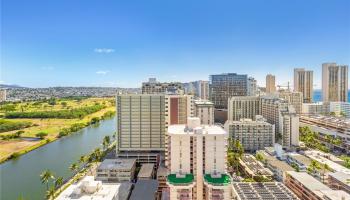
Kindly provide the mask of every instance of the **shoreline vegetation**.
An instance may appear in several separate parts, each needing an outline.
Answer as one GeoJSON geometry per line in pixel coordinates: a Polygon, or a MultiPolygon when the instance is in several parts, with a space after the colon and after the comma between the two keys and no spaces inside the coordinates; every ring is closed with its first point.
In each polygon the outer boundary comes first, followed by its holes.
{"type": "Polygon", "coordinates": [[[116,140],[111,138],[116,138],[114,132],[112,136],[105,136],[102,142],[103,148],[96,148],[91,152],[85,155],[81,155],[80,158],[69,166],[69,170],[72,172],[71,176],[64,179],[63,177],[56,177],[54,172],[49,169],[43,171],[40,175],[40,179],[42,184],[46,186],[46,199],[54,199],[59,196],[61,192],[62,192],[66,189],[71,185],[78,182],[87,175],[94,175],[97,167],[101,161],[105,158],[107,154],[114,150],[116,144],[116,140]]]}
{"type": "Polygon", "coordinates": [[[72,98],[66,99],[53,99],[36,101],[13,103],[9,103],[0,105],[0,133],[0,164],[9,160],[14,159],[20,156],[56,140],[69,135],[89,126],[98,125],[101,120],[112,118],[115,114],[115,103],[113,98],[72,98]]]}

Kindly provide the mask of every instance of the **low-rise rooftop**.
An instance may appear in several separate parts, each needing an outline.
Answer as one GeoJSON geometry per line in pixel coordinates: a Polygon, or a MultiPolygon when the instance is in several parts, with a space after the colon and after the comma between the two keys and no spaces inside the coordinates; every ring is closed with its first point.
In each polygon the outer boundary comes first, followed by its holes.
{"type": "Polygon", "coordinates": [[[332,178],[336,179],[341,182],[350,187],[350,174],[348,174],[341,172],[336,172],[334,173],[330,173],[329,176],[334,177],[332,178]]]}
{"type": "Polygon", "coordinates": [[[103,160],[103,162],[98,166],[98,170],[131,170],[136,163],[136,159],[128,159],[119,158],[117,159],[107,159],[103,160]]]}
{"type": "Polygon", "coordinates": [[[127,200],[131,190],[132,184],[127,182],[121,183],[103,183],[100,181],[95,181],[93,176],[87,176],[77,183],[71,185],[60,194],[55,200],[127,200]]]}
{"type": "Polygon", "coordinates": [[[227,134],[225,130],[219,126],[215,125],[202,125],[199,127],[194,128],[192,129],[187,127],[187,125],[183,124],[181,125],[172,125],[168,127],[168,133],[171,134],[177,135],[178,134],[193,134],[201,132],[203,134],[216,135],[227,134]]]}
{"type": "Polygon", "coordinates": [[[138,180],[136,184],[135,183],[134,188],[130,197],[130,200],[141,200],[139,199],[146,200],[152,200],[156,199],[156,194],[158,187],[158,182],[159,181],[150,179],[151,180],[138,180]]]}
{"type": "Polygon", "coordinates": [[[304,184],[305,187],[311,191],[322,190],[330,190],[330,188],[319,181],[315,179],[315,178],[308,174],[304,172],[287,171],[289,172],[286,172],[296,180],[301,183],[304,184]]]}
{"type": "Polygon", "coordinates": [[[300,199],[283,184],[284,183],[279,182],[275,182],[255,183],[235,182],[234,184],[233,182],[234,196],[235,196],[237,200],[292,200],[297,200],[300,199]]]}
{"type": "Polygon", "coordinates": [[[141,168],[138,174],[138,178],[152,178],[153,173],[154,169],[154,164],[148,163],[144,163],[146,164],[142,164],[141,168]]]}

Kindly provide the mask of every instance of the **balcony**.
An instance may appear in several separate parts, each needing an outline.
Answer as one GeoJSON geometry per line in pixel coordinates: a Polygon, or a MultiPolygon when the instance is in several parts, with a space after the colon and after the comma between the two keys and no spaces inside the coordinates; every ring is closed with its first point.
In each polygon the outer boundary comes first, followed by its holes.
{"type": "Polygon", "coordinates": [[[169,174],[167,177],[167,179],[168,183],[169,183],[173,185],[189,185],[193,183],[194,178],[193,174],[169,174]]]}
{"type": "Polygon", "coordinates": [[[204,179],[206,183],[217,186],[225,186],[230,184],[231,180],[230,181],[230,176],[226,174],[205,174],[204,179]]]}

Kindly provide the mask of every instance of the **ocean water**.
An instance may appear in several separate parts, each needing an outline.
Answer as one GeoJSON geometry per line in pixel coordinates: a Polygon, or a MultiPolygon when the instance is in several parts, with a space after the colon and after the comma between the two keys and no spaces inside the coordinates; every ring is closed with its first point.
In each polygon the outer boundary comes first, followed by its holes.
{"type": "MultiPolygon", "coordinates": [[[[314,102],[322,101],[322,90],[314,90],[313,99],[314,102]]],[[[350,89],[348,92],[348,102],[350,102],[350,89]]]]}

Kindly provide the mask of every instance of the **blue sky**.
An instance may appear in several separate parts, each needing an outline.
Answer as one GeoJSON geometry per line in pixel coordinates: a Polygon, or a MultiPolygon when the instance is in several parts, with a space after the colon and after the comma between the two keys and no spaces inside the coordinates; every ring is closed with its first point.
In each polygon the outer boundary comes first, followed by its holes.
{"type": "Polygon", "coordinates": [[[229,72],[243,73],[255,77],[260,85],[265,84],[265,75],[269,73],[276,74],[278,84],[285,84],[292,79],[294,67],[303,67],[314,70],[316,87],[321,88],[321,63],[333,61],[342,64],[350,64],[350,1],[346,0],[280,0],[202,1],[179,0],[175,1],[159,0],[135,1],[106,0],[102,1],[82,0],[38,1],[1,0],[1,82],[31,87],[66,86],[106,86],[137,87],[149,77],[156,77],[162,81],[188,81],[208,78],[210,74],[229,72]]]}

